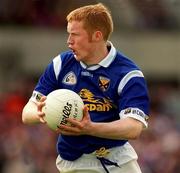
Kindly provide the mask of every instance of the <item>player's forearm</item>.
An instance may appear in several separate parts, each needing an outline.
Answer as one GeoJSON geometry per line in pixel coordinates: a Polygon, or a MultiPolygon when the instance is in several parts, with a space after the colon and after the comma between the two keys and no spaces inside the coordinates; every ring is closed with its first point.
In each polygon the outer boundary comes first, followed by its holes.
{"type": "Polygon", "coordinates": [[[140,122],[134,119],[130,118],[125,118],[127,119],[118,120],[113,122],[107,123],[93,123],[92,126],[93,131],[91,131],[91,135],[93,136],[105,138],[114,139],[134,139],[138,138],[141,133],[141,132],[143,128],[143,124],[140,122]]]}
{"type": "Polygon", "coordinates": [[[28,124],[33,124],[40,123],[39,116],[38,118],[37,108],[35,104],[36,103],[28,102],[24,108],[22,112],[22,119],[23,123],[28,124]]]}

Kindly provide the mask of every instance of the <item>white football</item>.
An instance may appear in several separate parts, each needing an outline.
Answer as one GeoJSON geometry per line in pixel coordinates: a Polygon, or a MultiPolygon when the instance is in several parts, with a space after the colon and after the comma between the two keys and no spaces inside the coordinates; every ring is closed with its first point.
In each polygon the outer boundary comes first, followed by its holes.
{"type": "Polygon", "coordinates": [[[57,89],[48,94],[45,103],[45,105],[42,110],[45,114],[45,116],[44,118],[47,123],[47,124],[52,130],[56,130],[60,124],[66,125],[70,126],[70,123],[67,122],[66,118],[73,118],[78,120],[81,121],[83,116],[83,112],[84,104],[81,98],[78,94],[73,91],[66,89],[57,89]]]}

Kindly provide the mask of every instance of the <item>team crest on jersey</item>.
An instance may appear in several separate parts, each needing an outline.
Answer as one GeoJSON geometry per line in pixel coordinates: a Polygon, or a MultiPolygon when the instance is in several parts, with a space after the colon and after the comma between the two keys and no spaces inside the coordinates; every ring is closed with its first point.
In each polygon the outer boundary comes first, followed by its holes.
{"type": "Polygon", "coordinates": [[[73,73],[75,72],[70,71],[72,72],[67,73],[64,78],[63,81],[64,84],[73,85],[75,85],[77,83],[77,79],[75,74],[73,73]]]}
{"type": "Polygon", "coordinates": [[[106,78],[107,77],[100,76],[99,79],[99,86],[102,91],[106,91],[109,87],[110,83],[110,79],[106,78]]]}

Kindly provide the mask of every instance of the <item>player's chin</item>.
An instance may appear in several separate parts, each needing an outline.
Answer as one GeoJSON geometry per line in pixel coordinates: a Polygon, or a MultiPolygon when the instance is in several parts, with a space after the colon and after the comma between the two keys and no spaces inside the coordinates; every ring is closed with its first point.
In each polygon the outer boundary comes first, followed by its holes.
{"type": "Polygon", "coordinates": [[[77,61],[81,61],[82,58],[76,54],[74,55],[76,56],[74,56],[77,61]]]}

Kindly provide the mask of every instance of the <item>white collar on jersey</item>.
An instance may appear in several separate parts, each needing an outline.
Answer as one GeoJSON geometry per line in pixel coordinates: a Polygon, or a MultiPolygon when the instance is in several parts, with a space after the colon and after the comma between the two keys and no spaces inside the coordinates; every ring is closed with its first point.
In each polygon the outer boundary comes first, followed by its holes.
{"type": "Polygon", "coordinates": [[[91,70],[95,70],[99,68],[101,66],[105,67],[106,68],[111,64],[114,59],[116,55],[116,50],[112,43],[109,41],[108,40],[107,45],[109,48],[110,46],[110,50],[107,56],[101,61],[97,64],[95,65],[89,66],[89,67],[81,61],[80,62],[81,66],[85,69],[91,70]]]}

